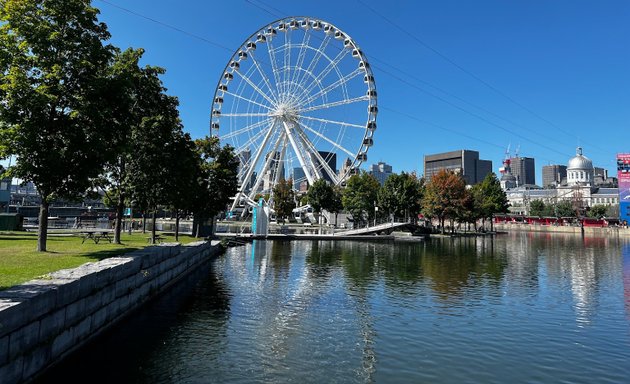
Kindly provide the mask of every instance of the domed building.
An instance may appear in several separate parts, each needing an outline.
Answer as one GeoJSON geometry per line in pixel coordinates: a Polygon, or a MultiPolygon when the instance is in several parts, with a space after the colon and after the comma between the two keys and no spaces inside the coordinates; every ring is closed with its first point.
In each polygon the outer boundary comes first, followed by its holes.
{"type": "Polygon", "coordinates": [[[567,168],[567,185],[572,186],[578,185],[583,186],[592,186],[594,179],[594,169],[592,161],[587,157],[583,155],[581,147],[577,147],[576,156],[569,160],[567,168]]]}

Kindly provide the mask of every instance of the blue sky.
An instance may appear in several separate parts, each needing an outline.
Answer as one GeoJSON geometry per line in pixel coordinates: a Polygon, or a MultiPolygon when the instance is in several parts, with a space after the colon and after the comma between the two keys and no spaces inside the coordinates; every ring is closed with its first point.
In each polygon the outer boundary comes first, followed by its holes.
{"type": "Polygon", "coordinates": [[[414,171],[423,174],[422,160],[425,154],[461,149],[479,150],[481,158],[492,160],[494,171],[498,171],[508,145],[522,155],[535,158],[537,182],[541,180],[541,166],[548,164],[566,164],[580,144],[596,166],[606,167],[614,176],[615,153],[630,151],[630,2],[621,0],[523,1],[486,0],[398,1],[344,0],[329,1],[239,0],[228,1],[94,0],[93,4],[101,10],[101,20],[108,25],[114,45],[146,49],[144,63],[164,67],[167,71],[163,79],[171,94],[179,97],[181,116],[186,130],[195,138],[209,134],[209,116],[214,89],[231,55],[249,35],[278,18],[295,15],[311,16],[335,24],[359,44],[372,65],[378,91],[379,115],[374,147],[369,152],[367,165],[380,161],[391,164],[395,172],[414,171]]]}

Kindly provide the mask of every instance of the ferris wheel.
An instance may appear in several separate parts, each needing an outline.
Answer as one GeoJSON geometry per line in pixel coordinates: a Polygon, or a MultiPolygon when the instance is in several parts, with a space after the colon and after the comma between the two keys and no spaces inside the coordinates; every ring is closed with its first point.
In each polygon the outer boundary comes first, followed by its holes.
{"type": "Polygon", "coordinates": [[[219,137],[221,143],[233,146],[240,161],[238,176],[239,189],[231,210],[242,204],[255,205],[254,199],[257,194],[272,194],[273,187],[283,179],[292,180],[294,189],[303,190],[321,178],[339,186],[366,161],[369,148],[373,145],[373,135],[376,128],[377,94],[373,73],[365,55],[352,38],[331,23],[308,17],[290,17],[275,21],[250,35],[235,52],[222,73],[214,94],[211,116],[211,134],[219,137]]]}

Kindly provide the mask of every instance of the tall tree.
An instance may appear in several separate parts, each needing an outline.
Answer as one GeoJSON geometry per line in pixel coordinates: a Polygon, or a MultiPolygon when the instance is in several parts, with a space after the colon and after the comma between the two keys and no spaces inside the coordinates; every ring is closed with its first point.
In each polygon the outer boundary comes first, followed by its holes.
{"type": "Polygon", "coordinates": [[[238,185],[237,175],[239,162],[231,146],[221,146],[217,137],[206,137],[195,141],[196,150],[198,154],[198,163],[192,196],[190,200],[189,210],[193,213],[193,232],[196,237],[200,237],[202,224],[215,216],[224,209],[230,200],[236,193],[238,185]]]}
{"type": "Polygon", "coordinates": [[[332,205],[334,196],[334,192],[333,188],[327,181],[323,179],[319,179],[312,184],[309,188],[307,193],[308,203],[312,206],[314,213],[320,214],[323,209],[328,209],[332,205]]]}
{"type": "Polygon", "coordinates": [[[441,231],[444,234],[444,222],[446,218],[455,219],[464,202],[466,192],[464,179],[459,175],[447,170],[441,170],[433,176],[426,186],[425,193],[423,199],[423,213],[429,217],[435,217],[439,220],[441,231]]]}
{"type": "Polygon", "coordinates": [[[164,89],[154,94],[152,113],[144,117],[138,127],[132,131],[131,140],[133,155],[127,164],[127,178],[133,201],[144,210],[152,213],[152,241],[155,241],[156,219],[156,212],[160,205],[170,204],[171,190],[179,186],[174,185],[175,176],[179,171],[175,156],[178,141],[182,134],[182,129],[177,108],[178,102],[176,98],[165,94],[164,89]]]}
{"type": "Polygon", "coordinates": [[[379,205],[387,212],[399,218],[403,218],[407,220],[411,217],[415,219],[420,211],[423,192],[424,187],[423,180],[419,180],[415,175],[403,172],[399,175],[393,174],[386,180],[383,186],[379,191],[378,197],[379,205]]]}
{"type": "Polygon", "coordinates": [[[359,174],[355,174],[348,179],[342,198],[342,202],[344,207],[352,216],[355,225],[361,225],[375,218],[378,192],[381,186],[374,177],[363,171],[359,174]]]}
{"type": "Polygon", "coordinates": [[[98,10],[90,5],[90,0],[0,0],[0,158],[15,154],[19,160],[10,172],[14,176],[35,185],[41,197],[37,251],[46,251],[49,203],[55,198],[75,198],[90,188],[92,179],[98,176],[108,155],[108,150],[113,131],[103,116],[109,96],[106,72],[113,54],[113,48],[102,43],[110,37],[105,24],[97,22],[98,10]]]}
{"type": "Polygon", "coordinates": [[[295,197],[292,187],[292,179],[286,180],[282,177],[273,188],[273,206],[276,213],[277,220],[288,218],[292,216],[293,210],[296,206],[295,197]]]}
{"type": "Polygon", "coordinates": [[[489,218],[491,225],[491,232],[493,229],[493,218],[496,213],[508,213],[509,204],[506,193],[501,187],[500,182],[492,171],[484,179],[480,184],[479,191],[479,196],[481,196],[481,214],[483,218],[489,218]]]}

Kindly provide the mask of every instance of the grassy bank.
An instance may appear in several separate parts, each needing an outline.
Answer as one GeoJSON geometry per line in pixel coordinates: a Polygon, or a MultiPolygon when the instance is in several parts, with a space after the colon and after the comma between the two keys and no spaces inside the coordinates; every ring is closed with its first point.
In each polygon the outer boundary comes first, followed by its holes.
{"type": "MultiPolygon", "coordinates": [[[[22,232],[0,232],[0,290],[13,286],[57,270],[76,267],[85,263],[123,254],[147,246],[147,238],[150,234],[135,233],[131,234],[123,234],[121,239],[122,245],[112,244],[103,240],[96,244],[91,240],[87,240],[82,245],[82,239],[78,236],[59,235],[49,234],[47,244],[48,252],[36,252],[37,242],[37,234],[22,232]]],[[[189,236],[180,236],[180,242],[185,243],[198,240],[189,236]]],[[[163,236],[166,242],[174,242],[174,236],[163,236]]]]}

